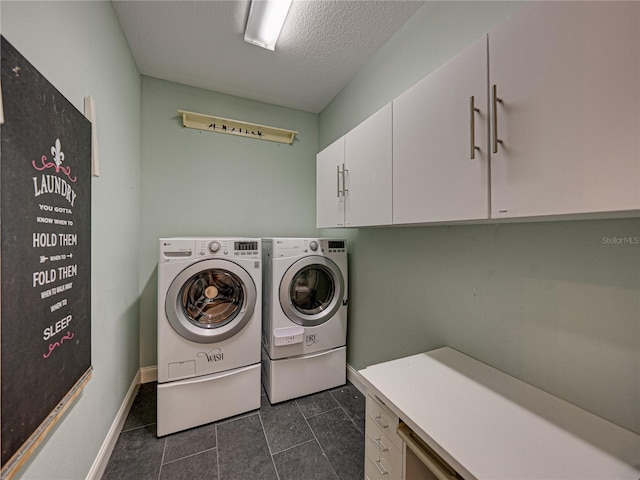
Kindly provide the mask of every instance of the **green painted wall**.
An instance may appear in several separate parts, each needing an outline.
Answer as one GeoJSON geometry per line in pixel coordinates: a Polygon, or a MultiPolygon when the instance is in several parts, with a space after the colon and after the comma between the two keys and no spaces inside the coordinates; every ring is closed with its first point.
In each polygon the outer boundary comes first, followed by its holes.
{"type": "MultiPolygon", "coordinates": [[[[156,268],[159,237],[179,235],[315,236],[315,154],[473,41],[521,5],[513,2],[433,2],[426,5],[384,46],[319,116],[139,76],[110,2],[0,2],[1,31],[73,104],[82,109],[82,98],[89,94],[96,97],[102,176],[93,180],[92,297],[94,379],[16,478],[79,479],[87,475],[138,368],[156,365],[156,268]],[[296,144],[291,146],[183,129],[176,110],[184,109],[300,131],[296,144]]],[[[513,224],[334,230],[321,230],[320,234],[346,236],[350,243],[350,310],[348,362],[357,368],[447,344],[639,433],[640,423],[640,245],[612,243],[609,239],[640,236],[640,219],[513,224]]]]}
{"type": "MultiPolygon", "coordinates": [[[[351,230],[345,233],[350,237],[350,294],[348,362],[357,369],[379,362],[448,345],[640,434],[640,244],[615,244],[613,238],[640,238],[640,219],[488,225],[407,227],[351,230]]],[[[320,148],[328,145],[520,7],[520,3],[480,2],[436,2],[425,5],[372,59],[319,116],[320,148]]],[[[324,235],[340,235],[340,230],[321,230],[324,235]]]]}
{"type": "Polygon", "coordinates": [[[139,368],[138,272],[138,241],[140,233],[140,77],[110,2],[20,2],[2,1],[0,5],[2,34],[77,108],[82,112],[84,95],[93,95],[96,104],[101,176],[92,180],[92,351],[93,377],[75,403],[32,456],[16,478],[33,479],[85,479],[139,368]]]}
{"type": "Polygon", "coordinates": [[[171,236],[315,236],[315,155],[318,149],[317,134],[317,115],[172,83],[143,76],[142,101],[142,230],[140,248],[141,318],[141,366],[156,365],[157,280],[158,238],[171,236]],[[183,128],[177,110],[185,110],[298,131],[295,142],[291,145],[183,128]]]}

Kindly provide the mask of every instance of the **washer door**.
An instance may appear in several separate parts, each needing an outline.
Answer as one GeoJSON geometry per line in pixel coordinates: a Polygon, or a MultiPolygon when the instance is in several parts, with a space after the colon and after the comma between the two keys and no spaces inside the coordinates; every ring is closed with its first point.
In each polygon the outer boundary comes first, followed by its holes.
{"type": "Polygon", "coordinates": [[[316,326],[328,321],[342,305],[345,289],[343,276],[338,266],[330,259],[319,256],[310,256],[302,259],[293,264],[284,274],[279,289],[280,304],[286,316],[295,323],[302,326],[316,326]]]}
{"type": "Polygon", "coordinates": [[[173,281],[168,291],[165,306],[167,317],[174,330],[185,339],[200,343],[212,343],[221,341],[231,337],[241,330],[251,318],[254,311],[256,300],[256,287],[250,275],[241,267],[234,263],[217,259],[211,259],[196,263],[183,270],[173,281]]]}

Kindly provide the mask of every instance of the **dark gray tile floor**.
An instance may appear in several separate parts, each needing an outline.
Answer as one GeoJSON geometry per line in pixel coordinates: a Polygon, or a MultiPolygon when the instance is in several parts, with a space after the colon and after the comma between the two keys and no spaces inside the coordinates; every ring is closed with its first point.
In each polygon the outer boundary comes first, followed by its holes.
{"type": "Polygon", "coordinates": [[[363,479],[364,446],[365,396],[349,382],[344,386],[271,406],[263,390],[260,409],[217,422],[160,438],[156,438],[156,382],[141,385],[103,476],[102,480],[178,480],[182,479],[249,480],[359,480],[363,479]]]}

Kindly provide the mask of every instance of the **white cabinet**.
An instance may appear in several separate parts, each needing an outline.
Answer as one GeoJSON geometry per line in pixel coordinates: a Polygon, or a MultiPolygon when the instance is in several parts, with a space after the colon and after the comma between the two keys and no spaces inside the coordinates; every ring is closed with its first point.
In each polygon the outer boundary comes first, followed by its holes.
{"type": "Polygon", "coordinates": [[[365,446],[365,480],[400,480],[404,478],[403,469],[403,448],[402,441],[396,432],[399,422],[398,417],[376,397],[374,392],[368,392],[366,401],[365,446]]]}
{"type": "Polygon", "coordinates": [[[316,219],[318,228],[344,227],[344,197],[342,192],[344,160],[344,148],[345,138],[343,136],[317,154],[316,161],[316,219]]]}
{"type": "Polygon", "coordinates": [[[491,142],[501,141],[491,159],[491,217],[502,218],[640,210],[640,2],[544,2],[525,7],[489,34],[489,74],[491,93],[491,110],[496,110],[492,122],[491,142]],[[497,91],[498,102],[493,97],[494,84],[497,91]]]}
{"type": "Polygon", "coordinates": [[[392,220],[392,105],[388,104],[352,130],[345,136],[345,226],[351,226],[390,225],[392,220]]]}
{"type": "Polygon", "coordinates": [[[536,2],[522,8],[502,24],[431,74],[322,152],[317,155],[317,227],[434,223],[582,215],[605,218],[616,212],[635,217],[640,209],[640,2],[536,2]]]}
{"type": "MultiPolygon", "coordinates": [[[[407,480],[422,478],[411,474],[409,450],[422,452],[423,466],[435,472],[449,472],[445,478],[459,476],[466,479],[620,479],[637,480],[640,476],[638,457],[640,450],[640,435],[616,425],[448,347],[369,366],[360,372],[360,378],[367,390],[367,421],[380,416],[379,424],[396,424],[398,418],[402,419],[401,436],[407,441],[403,447],[404,474],[407,480]],[[373,396],[383,401],[380,406],[373,396]]],[[[365,466],[378,460],[378,453],[370,447],[369,439],[377,438],[377,430],[371,430],[366,424],[365,466]]],[[[394,473],[382,478],[391,479],[403,478],[394,473]]]]}
{"type": "Polygon", "coordinates": [[[393,223],[398,224],[485,219],[489,217],[489,182],[487,71],[487,41],[485,36],[393,101],[393,223]]]}
{"type": "Polygon", "coordinates": [[[354,226],[390,225],[392,213],[391,205],[392,171],[392,108],[391,103],[377,112],[317,155],[317,228],[354,226]]]}

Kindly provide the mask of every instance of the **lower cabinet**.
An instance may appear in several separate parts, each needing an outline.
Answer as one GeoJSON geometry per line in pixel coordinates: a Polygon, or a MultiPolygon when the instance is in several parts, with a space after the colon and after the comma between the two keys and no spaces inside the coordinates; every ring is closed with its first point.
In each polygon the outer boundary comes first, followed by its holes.
{"type": "Polygon", "coordinates": [[[367,391],[366,412],[365,478],[418,480],[507,479],[519,478],[523,480],[564,479],[639,480],[640,476],[639,456],[640,448],[640,435],[597,416],[451,348],[444,347],[435,350],[369,366],[359,371],[360,379],[367,391]]]}
{"type": "Polygon", "coordinates": [[[403,465],[403,450],[402,441],[396,432],[399,421],[398,417],[379,400],[369,394],[366,400],[366,411],[365,480],[404,480],[403,465]]]}
{"type": "Polygon", "coordinates": [[[365,466],[364,471],[366,480],[462,480],[461,476],[420,440],[416,440],[410,430],[373,392],[369,392],[366,401],[366,417],[365,466]],[[405,440],[398,433],[399,429],[404,432],[405,440]],[[414,451],[418,452],[418,457],[414,451]]]}

